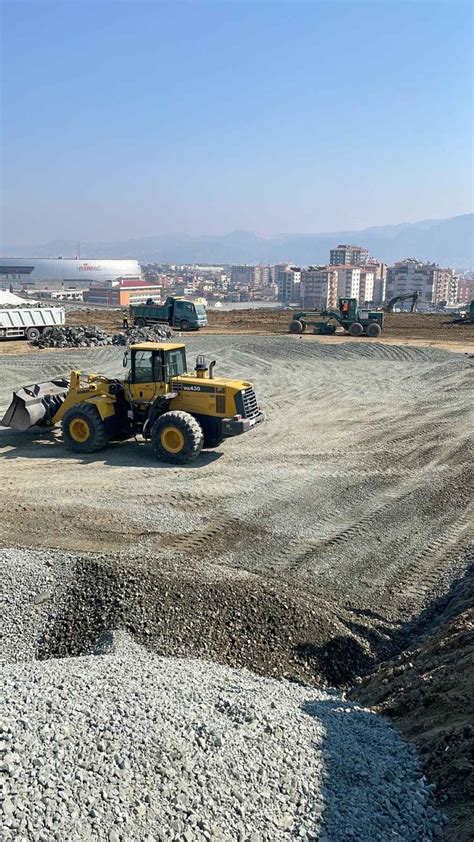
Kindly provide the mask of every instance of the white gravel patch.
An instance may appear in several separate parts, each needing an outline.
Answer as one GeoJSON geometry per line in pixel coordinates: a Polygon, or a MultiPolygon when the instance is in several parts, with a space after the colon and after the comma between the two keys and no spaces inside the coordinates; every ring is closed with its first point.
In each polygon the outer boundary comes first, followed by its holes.
{"type": "Polygon", "coordinates": [[[421,775],[414,754],[387,721],[332,694],[269,679],[198,660],[169,659],[150,656],[134,647],[125,655],[126,639],[109,648],[119,654],[11,665],[3,667],[4,708],[1,718],[3,749],[3,840],[54,840],[126,842],[133,840],[242,840],[268,842],[293,838],[337,842],[344,840],[402,840],[408,842],[433,839],[442,822],[430,804],[430,789],[421,775]]]}

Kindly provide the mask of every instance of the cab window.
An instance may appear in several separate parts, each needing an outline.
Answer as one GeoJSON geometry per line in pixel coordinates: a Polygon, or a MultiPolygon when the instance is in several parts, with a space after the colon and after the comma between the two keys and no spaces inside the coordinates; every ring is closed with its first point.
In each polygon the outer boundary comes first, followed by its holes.
{"type": "Polygon", "coordinates": [[[154,382],[153,365],[153,359],[154,355],[153,352],[147,351],[136,351],[134,358],[134,365],[132,373],[134,383],[150,383],[154,382]]]}
{"type": "Polygon", "coordinates": [[[186,362],[184,349],[176,349],[168,352],[167,355],[167,371],[168,377],[176,377],[186,372],[186,362]]]}

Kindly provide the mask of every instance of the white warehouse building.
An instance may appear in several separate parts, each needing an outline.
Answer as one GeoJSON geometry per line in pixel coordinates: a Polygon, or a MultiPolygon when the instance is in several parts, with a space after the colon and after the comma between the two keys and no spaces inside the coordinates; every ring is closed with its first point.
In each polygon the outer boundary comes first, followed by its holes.
{"type": "Polygon", "coordinates": [[[13,283],[17,286],[28,287],[37,287],[45,284],[54,287],[62,286],[73,287],[88,287],[90,282],[113,281],[119,278],[130,277],[141,277],[141,267],[137,260],[129,259],[125,260],[113,259],[73,258],[16,258],[0,257],[0,287],[4,288],[13,283]]]}

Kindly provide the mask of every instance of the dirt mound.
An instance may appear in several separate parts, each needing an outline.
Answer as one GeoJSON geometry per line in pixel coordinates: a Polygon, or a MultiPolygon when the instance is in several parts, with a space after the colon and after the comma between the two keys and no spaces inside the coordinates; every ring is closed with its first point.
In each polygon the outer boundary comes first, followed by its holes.
{"type": "Polygon", "coordinates": [[[474,755],[474,725],[473,721],[474,697],[474,566],[460,582],[453,587],[449,596],[432,606],[427,617],[421,617],[420,624],[427,623],[427,630],[419,641],[394,660],[381,665],[375,674],[363,680],[360,686],[350,694],[353,699],[391,717],[406,738],[416,744],[428,779],[436,784],[438,798],[444,811],[450,814],[450,828],[445,838],[469,841],[474,838],[474,770],[472,762],[474,755]]]}

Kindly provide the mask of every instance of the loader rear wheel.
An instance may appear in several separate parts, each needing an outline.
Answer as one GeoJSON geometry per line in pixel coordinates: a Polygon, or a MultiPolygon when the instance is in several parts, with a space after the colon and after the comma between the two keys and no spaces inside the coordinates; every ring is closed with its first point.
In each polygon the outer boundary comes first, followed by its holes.
{"type": "Polygon", "coordinates": [[[366,331],[367,336],[373,338],[380,336],[381,332],[381,327],[378,323],[374,322],[367,326],[366,331]]]}
{"type": "Polygon", "coordinates": [[[204,444],[204,437],[202,427],[194,417],[188,413],[181,411],[169,411],[160,416],[154,425],[151,434],[151,442],[155,455],[159,460],[177,464],[183,464],[196,458],[200,454],[204,444]]]}
{"type": "Polygon", "coordinates": [[[350,326],[348,331],[350,336],[357,337],[361,336],[364,330],[363,325],[357,322],[353,322],[350,326]]]}
{"type": "Polygon", "coordinates": [[[108,444],[108,437],[106,433],[104,423],[95,407],[89,404],[83,404],[69,410],[65,415],[62,421],[62,426],[64,441],[67,447],[75,452],[84,453],[89,453],[101,450],[108,444]]]}

